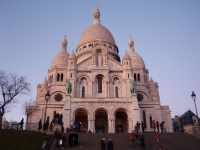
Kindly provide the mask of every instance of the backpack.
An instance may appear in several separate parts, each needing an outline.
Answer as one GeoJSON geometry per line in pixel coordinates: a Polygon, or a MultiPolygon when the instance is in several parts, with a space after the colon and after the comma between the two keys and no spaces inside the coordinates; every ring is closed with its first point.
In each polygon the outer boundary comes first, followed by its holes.
{"type": "Polygon", "coordinates": [[[133,140],[134,138],[134,136],[132,134],[130,137],[130,140],[133,140]]]}

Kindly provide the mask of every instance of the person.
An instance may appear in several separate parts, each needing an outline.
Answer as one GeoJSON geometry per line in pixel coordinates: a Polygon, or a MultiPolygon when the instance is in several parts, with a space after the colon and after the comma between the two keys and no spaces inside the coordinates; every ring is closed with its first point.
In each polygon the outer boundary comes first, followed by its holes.
{"type": "Polygon", "coordinates": [[[71,148],[73,145],[73,135],[71,131],[68,136],[68,144],[71,148]]]}
{"type": "Polygon", "coordinates": [[[108,140],[107,146],[107,150],[113,150],[114,148],[113,142],[112,141],[110,137],[108,140]]]}
{"type": "Polygon", "coordinates": [[[106,150],[106,145],[105,138],[102,138],[100,142],[100,144],[101,150],[106,150]]]}
{"type": "Polygon", "coordinates": [[[129,138],[130,140],[130,144],[131,146],[134,145],[135,141],[134,133],[133,130],[129,138]]]}
{"type": "Polygon", "coordinates": [[[78,132],[75,132],[73,136],[74,140],[74,146],[77,146],[78,144],[78,139],[79,137],[78,132]]]}
{"type": "Polygon", "coordinates": [[[162,121],[160,124],[161,132],[162,134],[164,131],[164,123],[166,122],[162,121]]]}
{"type": "Polygon", "coordinates": [[[50,131],[54,130],[53,129],[53,123],[54,125],[53,121],[54,122],[53,118],[50,124],[50,131]]]}
{"type": "Polygon", "coordinates": [[[20,125],[20,130],[23,130],[24,118],[22,118],[22,119],[19,125],[20,125]]]}
{"type": "Polygon", "coordinates": [[[164,133],[166,133],[166,128],[167,130],[166,123],[164,121],[163,126],[164,133]]]}
{"type": "Polygon", "coordinates": [[[155,135],[157,143],[159,143],[160,139],[159,141],[159,132],[156,132],[156,135],[155,135]]]}
{"type": "Polygon", "coordinates": [[[75,132],[77,128],[75,121],[72,126],[72,131],[75,132]]]}
{"type": "Polygon", "coordinates": [[[41,118],[38,124],[38,130],[40,131],[42,128],[42,121],[41,118]]]}
{"type": "Polygon", "coordinates": [[[156,121],[156,126],[158,133],[159,131],[159,123],[160,122],[156,121]]]}
{"type": "Polygon", "coordinates": [[[155,133],[155,120],[153,120],[152,123],[152,127],[154,130],[155,133]]]}
{"type": "Polygon", "coordinates": [[[135,138],[138,139],[138,132],[137,125],[135,125],[134,132],[135,138]]]}
{"type": "Polygon", "coordinates": [[[138,132],[140,132],[140,122],[138,120],[136,124],[137,126],[138,132]]]}
{"type": "Polygon", "coordinates": [[[55,134],[56,142],[56,147],[59,147],[60,145],[60,141],[61,137],[62,137],[60,132],[58,131],[60,130],[56,130],[55,134]]]}
{"type": "Polygon", "coordinates": [[[143,133],[144,133],[145,127],[144,122],[142,120],[141,127],[143,133]]]}
{"type": "Polygon", "coordinates": [[[48,131],[49,125],[49,117],[48,115],[47,120],[44,126],[44,131],[48,131]]]}
{"type": "Polygon", "coordinates": [[[140,133],[139,140],[140,142],[140,146],[143,146],[141,147],[145,146],[145,137],[143,133],[141,131],[140,133]]]}

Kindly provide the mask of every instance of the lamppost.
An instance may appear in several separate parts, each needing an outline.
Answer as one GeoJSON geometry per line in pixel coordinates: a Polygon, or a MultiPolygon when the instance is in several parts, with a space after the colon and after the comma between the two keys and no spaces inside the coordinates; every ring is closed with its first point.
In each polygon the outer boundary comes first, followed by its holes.
{"type": "Polygon", "coordinates": [[[197,117],[198,119],[198,114],[196,104],[195,99],[196,101],[196,93],[195,95],[194,91],[192,91],[192,95],[191,96],[194,101],[196,112],[197,117]]]}
{"type": "Polygon", "coordinates": [[[45,130],[45,126],[46,118],[47,107],[47,103],[50,97],[49,91],[47,91],[47,93],[45,95],[46,104],[45,113],[44,119],[43,130],[45,130]]]}

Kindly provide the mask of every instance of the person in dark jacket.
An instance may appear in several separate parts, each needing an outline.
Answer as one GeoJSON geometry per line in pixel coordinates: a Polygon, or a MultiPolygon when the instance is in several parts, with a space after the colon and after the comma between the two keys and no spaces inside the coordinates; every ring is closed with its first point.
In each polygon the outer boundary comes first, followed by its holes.
{"type": "Polygon", "coordinates": [[[143,133],[141,131],[139,136],[140,146],[143,146],[141,147],[145,146],[145,137],[143,133]]]}
{"type": "Polygon", "coordinates": [[[38,130],[40,131],[42,128],[42,121],[41,118],[38,124],[38,130]]]}
{"type": "Polygon", "coordinates": [[[114,146],[112,141],[110,137],[107,144],[107,150],[114,150],[114,146]]]}
{"type": "Polygon", "coordinates": [[[156,126],[158,134],[159,132],[159,123],[160,122],[156,121],[156,126]]]}
{"type": "Polygon", "coordinates": [[[101,150],[106,150],[106,145],[105,138],[102,138],[100,142],[100,144],[101,150]]]}

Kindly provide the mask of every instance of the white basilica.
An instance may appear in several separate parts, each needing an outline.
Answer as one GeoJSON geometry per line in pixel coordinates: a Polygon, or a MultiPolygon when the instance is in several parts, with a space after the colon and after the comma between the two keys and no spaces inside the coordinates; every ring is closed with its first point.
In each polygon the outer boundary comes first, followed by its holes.
{"type": "Polygon", "coordinates": [[[90,131],[95,132],[97,126],[101,126],[103,131],[107,133],[128,132],[132,131],[137,121],[141,122],[143,121],[147,131],[153,131],[152,126],[152,122],[153,120],[161,122],[165,121],[168,132],[172,132],[172,128],[171,115],[169,106],[161,106],[160,103],[159,90],[158,83],[149,78],[149,72],[146,68],[143,60],[139,54],[134,50],[134,43],[132,39],[127,40],[129,49],[124,55],[122,61],[121,60],[119,54],[119,50],[112,35],[108,29],[101,24],[100,19],[100,12],[97,6],[93,14],[94,18],[93,24],[84,31],[77,46],[76,51],[74,51],[69,55],[67,51],[67,40],[65,36],[62,42],[62,49],[54,58],[48,71],[48,79],[45,79],[42,84],[38,84],[37,88],[36,105],[39,109],[39,111],[33,113],[29,118],[29,123],[37,124],[41,118],[44,121],[46,110],[46,116],[49,116],[50,120],[54,119],[56,113],[63,114],[64,127],[66,128],[75,122],[79,124],[83,127],[82,131],[85,132],[90,131]],[[72,91],[69,95],[66,91],[66,81],[70,81],[72,85],[72,91]],[[134,80],[135,86],[135,94],[130,92],[130,81],[134,80]],[[50,94],[50,97],[47,103],[47,111],[46,108],[46,104],[45,95],[48,90],[50,94]]]}

